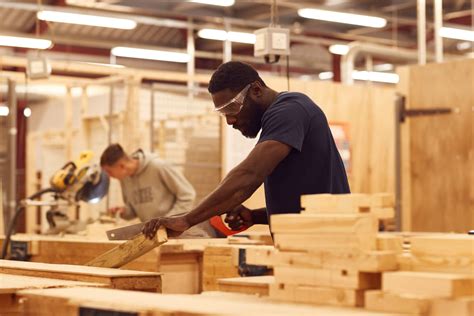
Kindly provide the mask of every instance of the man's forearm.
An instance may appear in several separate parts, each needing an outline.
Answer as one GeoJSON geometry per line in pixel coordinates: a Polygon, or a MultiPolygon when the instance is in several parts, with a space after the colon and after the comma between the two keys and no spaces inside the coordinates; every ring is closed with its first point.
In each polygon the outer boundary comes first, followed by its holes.
{"type": "Polygon", "coordinates": [[[263,178],[248,170],[240,169],[236,168],[230,172],[217,188],[210,194],[196,207],[189,213],[186,215],[186,219],[191,226],[193,226],[210,218],[216,215],[220,215],[240,204],[250,197],[253,193],[263,182],[263,178]]]}

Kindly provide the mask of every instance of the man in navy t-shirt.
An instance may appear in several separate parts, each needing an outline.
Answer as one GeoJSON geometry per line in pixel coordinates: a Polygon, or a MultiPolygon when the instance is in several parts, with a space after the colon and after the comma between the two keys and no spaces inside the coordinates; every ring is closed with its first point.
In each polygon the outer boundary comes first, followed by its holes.
{"type": "Polygon", "coordinates": [[[271,214],[296,213],[301,212],[300,196],[304,194],[331,193],[350,193],[348,182],[343,163],[337,149],[324,113],[311,99],[302,93],[284,92],[278,93],[267,86],[253,67],[245,63],[237,62],[228,62],[220,66],[214,73],[210,81],[208,89],[212,96],[216,111],[225,117],[227,124],[238,130],[246,137],[255,138],[261,129],[260,137],[257,144],[244,161],[229,172],[216,189],[187,214],[179,217],[165,217],[153,219],[146,224],[143,231],[148,237],[152,237],[160,225],[166,226],[170,235],[178,235],[190,227],[217,215],[227,213],[226,221],[232,229],[236,230],[256,224],[266,224],[271,214]],[[263,182],[265,188],[266,208],[250,210],[241,205],[263,182]]]}

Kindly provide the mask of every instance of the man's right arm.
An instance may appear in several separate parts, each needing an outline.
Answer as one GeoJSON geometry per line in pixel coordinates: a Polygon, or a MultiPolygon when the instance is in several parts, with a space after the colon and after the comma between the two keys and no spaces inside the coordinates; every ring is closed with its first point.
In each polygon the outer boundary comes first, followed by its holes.
{"type": "Polygon", "coordinates": [[[239,205],[249,198],[258,188],[263,182],[266,177],[273,172],[274,168],[289,154],[292,148],[286,144],[277,141],[267,140],[256,145],[247,158],[232,170],[228,174],[214,191],[205,198],[190,212],[183,217],[162,218],[155,219],[146,224],[144,229],[144,233],[151,238],[161,224],[176,232],[169,232],[173,235],[178,235],[183,231],[214,216],[223,214],[239,205]]]}

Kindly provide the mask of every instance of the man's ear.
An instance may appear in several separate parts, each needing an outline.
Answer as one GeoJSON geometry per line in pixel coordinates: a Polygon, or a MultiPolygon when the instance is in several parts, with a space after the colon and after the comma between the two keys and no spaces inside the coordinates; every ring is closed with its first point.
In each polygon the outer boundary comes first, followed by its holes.
{"type": "Polygon", "coordinates": [[[252,84],[250,88],[252,95],[258,98],[262,97],[263,93],[263,91],[264,87],[262,86],[260,82],[257,81],[253,83],[252,84]]]}

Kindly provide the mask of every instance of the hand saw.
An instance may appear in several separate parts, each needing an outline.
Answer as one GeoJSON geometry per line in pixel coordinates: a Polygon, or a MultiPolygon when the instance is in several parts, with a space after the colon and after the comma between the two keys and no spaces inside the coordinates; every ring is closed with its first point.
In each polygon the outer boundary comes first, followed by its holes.
{"type": "Polygon", "coordinates": [[[109,240],[129,240],[142,232],[143,226],[144,228],[145,223],[138,223],[140,224],[136,224],[118,228],[107,231],[106,232],[107,236],[109,240]]]}

